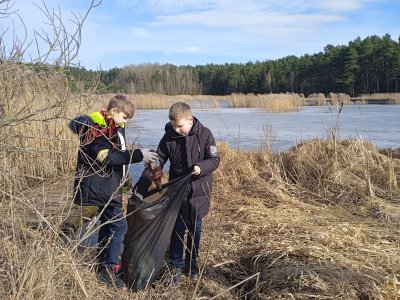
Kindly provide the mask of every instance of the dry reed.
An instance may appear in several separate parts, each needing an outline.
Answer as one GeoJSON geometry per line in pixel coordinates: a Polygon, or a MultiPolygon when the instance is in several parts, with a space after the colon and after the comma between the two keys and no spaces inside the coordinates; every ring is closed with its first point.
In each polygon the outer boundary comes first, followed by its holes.
{"type": "Polygon", "coordinates": [[[398,227],[400,223],[400,208],[397,203],[400,199],[398,186],[400,169],[400,162],[382,154],[372,145],[360,140],[341,141],[335,147],[332,140],[315,140],[300,144],[286,152],[278,154],[268,154],[264,152],[245,153],[220,146],[223,159],[217,178],[218,185],[223,186],[224,204],[216,209],[225,211],[222,222],[223,227],[219,229],[210,224],[209,231],[220,230],[221,243],[213,246],[215,254],[210,265],[229,260],[229,264],[214,268],[210,267],[210,275],[213,280],[220,281],[220,277],[233,280],[232,284],[257,273],[261,274],[256,285],[254,281],[236,289],[236,296],[242,296],[251,291],[251,296],[256,299],[398,299],[400,283],[397,275],[400,271],[398,227]],[[368,177],[374,194],[370,194],[366,189],[368,177]]]}
{"type": "MultiPolygon", "coordinates": [[[[220,105],[219,102],[223,97],[218,96],[190,95],[180,95],[172,96],[157,94],[128,94],[129,98],[133,101],[137,109],[168,109],[174,103],[178,101],[186,102],[193,108],[199,109],[212,108],[219,108],[220,105]]],[[[105,105],[112,95],[110,94],[103,94],[94,96],[92,97],[104,105],[105,105]]]]}
{"type": "Polygon", "coordinates": [[[300,95],[296,94],[265,94],[261,95],[249,94],[233,94],[227,97],[230,107],[238,107],[261,108],[265,110],[265,111],[272,112],[298,111],[303,104],[303,99],[300,95]]]}
{"type": "MultiPolygon", "coordinates": [[[[201,109],[210,109],[223,107],[240,108],[260,108],[268,112],[281,112],[298,111],[302,105],[330,105],[351,104],[349,95],[338,93],[340,94],[330,93],[328,98],[323,94],[314,94],[306,98],[301,94],[288,93],[284,94],[262,94],[256,95],[251,93],[247,94],[233,93],[233,94],[224,96],[204,95],[178,95],[172,96],[157,94],[129,94],[130,98],[134,101],[136,108],[141,109],[167,109],[175,102],[179,101],[186,102],[194,108],[201,109]]],[[[105,94],[101,95],[93,95],[93,99],[105,104],[111,96],[110,94],[105,94]]]]}
{"type": "Polygon", "coordinates": [[[85,94],[70,94],[68,81],[64,73],[60,71],[36,72],[24,65],[11,67],[4,64],[0,73],[0,89],[3,96],[0,101],[2,116],[0,123],[0,131],[2,135],[2,142],[0,148],[0,162],[3,169],[0,184],[5,191],[10,183],[10,177],[19,182],[16,186],[23,182],[36,182],[55,177],[70,171],[74,165],[74,159],[70,159],[76,154],[76,143],[73,143],[72,135],[66,125],[69,119],[75,114],[87,110],[88,106],[92,105],[85,94]]]}
{"type": "Polygon", "coordinates": [[[324,96],[326,95],[322,93],[313,93],[307,96],[307,98],[303,101],[308,105],[315,105],[319,106],[326,105],[335,105],[337,106],[343,104],[352,104],[351,99],[349,95],[342,93],[335,93],[331,92],[328,96],[324,96]]]}
{"type": "MultiPolygon", "coordinates": [[[[249,297],[253,299],[307,299],[311,298],[348,299],[370,298],[375,299],[395,299],[400,287],[396,275],[400,270],[400,262],[398,258],[398,232],[400,210],[397,205],[399,194],[397,186],[399,178],[395,177],[396,186],[389,184],[390,177],[400,172],[400,162],[378,152],[371,144],[356,140],[338,142],[334,148],[331,141],[315,140],[301,144],[284,153],[274,154],[267,152],[245,152],[230,149],[224,144],[219,145],[223,160],[215,175],[214,204],[210,217],[206,219],[200,265],[205,267],[197,292],[193,295],[194,284],[185,280],[178,290],[159,285],[146,291],[129,295],[130,299],[167,299],[171,297],[178,299],[207,299],[219,294],[218,299],[228,299],[249,297]],[[367,194],[365,172],[367,158],[372,187],[375,193],[372,197],[367,194]]],[[[67,298],[94,297],[98,299],[124,299],[124,295],[105,288],[98,284],[93,273],[94,263],[88,250],[78,253],[70,251],[76,240],[71,240],[69,246],[61,243],[58,234],[62,220],[70,208],[70,184],[62,183],[56,186],[45,185],[16,196],[2,205],[3,219],[1,223],[3,249],[1,255],[4,276],[13,280],[2,280],[3,299],[22,297],[26,299],[51,298],[57,295],[67,298]],[[26,216],[35,216],[36,220],[28,222],[26,216]]]]}
{"type": "MultiPolygon", "coordinates": [[[[121,293],[106,288],[96,281],[94,269],[96,265],[92,249],[79,246],[82,236],[64,236],[61,226],[72,210],[71,197],[74,162],[77,149],[77,140],[66,129],[66,121],[77,114],[102,105],[92,96],[70,94],[61,73],[46,77],[17,69],[7,75],[13,81],[1,80],[0,85],[3,94],[1,131],[3,135],[1,146],[0,250],[0,299],[127,299],[240,299],[398,299],[400,290],[399,229],[400,225],[399,186],[400,162],[395,151],[381,150],[362,140],[338,141],[334,139],[306,141],[282,153],[273,154],[269,151],[245,152],[219,144],[222,159],[220,167],[216,172],[212,212],[205,220],[200,259],[202,270],[201,280],[196,284],[185,279],[179,290],[159,285],[139,293],[121,293]]],[[[8,69],[0,73],[4,77],[8,69]]]]}
{"type": "Polygon", "coordinates": [[[400,102],[400,93],[376,93],[372,94],[363,94],[358,97],[357,98],[358,101],[359,99],[365,103],[366,102],[376,100],[388,100],[390,103],[395,104],[399,104],[400,102]]]}

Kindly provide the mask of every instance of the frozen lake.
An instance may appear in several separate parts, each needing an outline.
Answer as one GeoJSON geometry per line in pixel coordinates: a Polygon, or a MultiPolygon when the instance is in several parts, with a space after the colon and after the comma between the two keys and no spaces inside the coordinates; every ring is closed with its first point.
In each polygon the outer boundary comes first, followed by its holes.
{"type": "MultiPolygon", "coordinates": [[[[261,149],[269,145],[274,152],[287,150],[298,142],[316,138],[326,138],[330,131],[337,127],[337,135],[339,139],[356,138],[363,138],[381,148],[400,148],[400,129],[399,125],[400,113],[400,105],[346,105],[339,115],[335,106],[303,106],[298,112],[276,113],[268,113],[259,109],[237,108],[205,109],[193,109],[193,115],[199,119],[206,127],[210,128],[217,140],[228,143],[232,147],[239,147],[244,150],[261,149]]],[[[168,110],[137,110],[135,117],[128,122],[126,133],[128,142],[138,141],[144,148],[157,148],[158,143],[164,133],[164,127],[168,120],[168,110]]],[[[140,170],[135,166],[135,173],[140,170]]]]}
{"type": "MultiPolygon", "coordinates": [[[[302,107],[299,112],[277,113],[268,113],[258,109],[238,108],[227,108],[208,110],[194,108],[193,113],[206,127],[210,128],[216,139],[227,143],[232,147],[239,147],[244,150],[261,149],[269,139],[271,147],[274,152],[286,150],[298,142],[316,138],[326,138],[329,131],[333,129],[338,121],[338,138],[343,139],[361,137],[382,148],[387,147],[400,148],[400,129],[399,125],[400,113],[400,105],[349,105],[344,107],[339,116],[334,106],[312,106],[302,107]]],[[[137,110],[135,118],[127,123],[127,139],[131,142],[136,140],[145,147],[156,147],[164,132],[164,127],[168,120],[168,110],[137,110]]]]}

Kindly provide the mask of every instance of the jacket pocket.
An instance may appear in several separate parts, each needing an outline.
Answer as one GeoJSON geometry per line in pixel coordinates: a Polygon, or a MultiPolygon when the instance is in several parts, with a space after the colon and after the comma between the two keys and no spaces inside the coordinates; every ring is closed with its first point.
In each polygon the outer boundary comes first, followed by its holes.
{"type": "Polygon", "coordinates": [[[212,177],[210,176],[206,176],[204,177],[199,179],[191,182],[192,191],[192,197],[205,196],[209,197],[211,196],[212,186],[212,177]]]}
{"type": "Polygon", "coordinates": [[[115,179],[112,175],[108,176],[100,176],[95,174],[91,176],[89,190],[89,201],[92,200],[100,202],[105,204],[109,201],[111,197],[117,197],[117,192],[116,192],[118,185],[113,182],[115,179]]]}

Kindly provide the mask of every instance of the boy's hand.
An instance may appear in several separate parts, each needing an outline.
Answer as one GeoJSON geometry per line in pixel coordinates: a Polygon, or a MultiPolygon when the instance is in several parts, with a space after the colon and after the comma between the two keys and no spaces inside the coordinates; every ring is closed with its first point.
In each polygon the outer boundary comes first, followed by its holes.
{"type": "Polygon", "coordinates": [[[159,179],[160,181],[163,175],[163,171],[161,167],[159,166],[155,168],[151,173],[151,177],[154,182],[158,181],[159,179]]]}
{"type": "Polygon", "coordinates": [[[149,163],[154,162],[157,158],[158,160],[158,154],[155,152],[148,149],[141,149],[141,150],[143,157],[143,161],[147,163],[149,163]]]}
{"type": "Polygon", "coordinates": [[[199,166],[197,165],[195,165],[192,170],[191,175],[197,176],[201,174],[201,170],[199,166]]]}

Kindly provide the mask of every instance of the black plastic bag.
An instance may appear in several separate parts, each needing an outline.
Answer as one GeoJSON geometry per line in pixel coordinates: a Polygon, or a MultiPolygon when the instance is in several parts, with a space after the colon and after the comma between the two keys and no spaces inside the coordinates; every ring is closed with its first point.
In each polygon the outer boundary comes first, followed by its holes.
{"type": "Polygon", "coordinates": [[[149,191],[144,200],[138,200],[128,205],[127,217],[128,229],[124,239],[124,250],[122,256],[122,262],[124,279],[128,287],[133,290],[140,290],[145,288],[151,284],[157,277],[161,267],[177,217],[179,213],[182,202],[187,196],[190,174],[176,179],[163,185],[162,191],[154,190],[149,191]]]}

